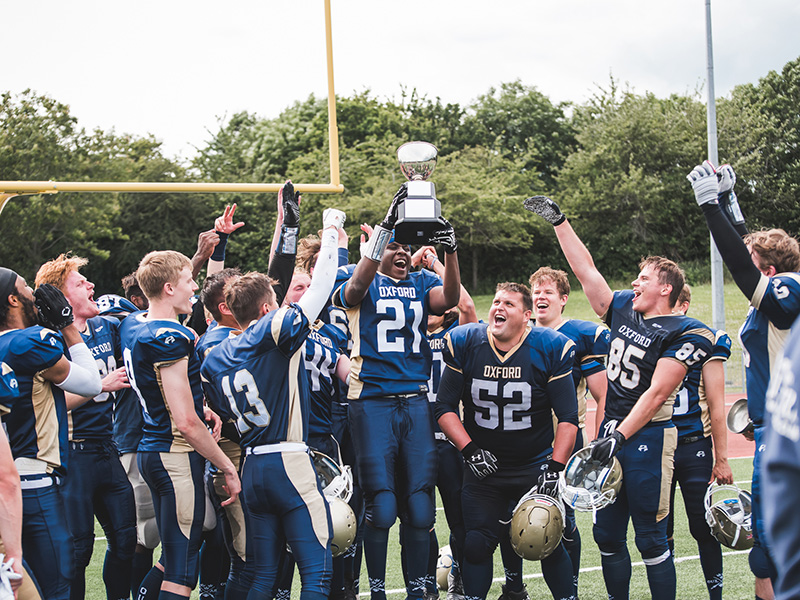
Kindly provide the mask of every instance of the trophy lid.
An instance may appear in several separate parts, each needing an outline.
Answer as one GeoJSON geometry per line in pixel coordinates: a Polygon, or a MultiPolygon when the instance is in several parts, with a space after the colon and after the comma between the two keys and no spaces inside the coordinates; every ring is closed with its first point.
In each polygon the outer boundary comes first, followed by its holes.
{"type": "Polygon", "coordinates": [[[403,144],[397,151],[397,155],[401,170],[407,179],[412,180],[426,180],[432,173],[436,164],[438,151],[434,145],[427,142],[419,141],[413,141],[403,144]]]}

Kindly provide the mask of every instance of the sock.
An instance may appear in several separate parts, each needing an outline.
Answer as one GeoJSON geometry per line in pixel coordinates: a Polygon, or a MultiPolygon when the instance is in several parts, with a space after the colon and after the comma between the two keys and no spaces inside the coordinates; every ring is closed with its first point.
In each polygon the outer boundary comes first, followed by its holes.
{"type": "Polygon", "coordinates": [[[523,568],[523,560],[513,549],[509,536],[504,534],[500,536],[500,546],[506,581],[505,584],[507,591],[516,592],[521,592],[523,588],[522,572],[523,568]]]}
{"type": "Polygon", "coordinates": [[[421,528],[406,526],[404,535],[406,552],[408,573],[407,598],[422,598],[425,591],[428,562],[428,552],[430,545],[430,533],[428,528],[421,528]]]}
{"type": "Polygon", "coordinates": [[[163,579],[163,571],[154,565],[138,586],[134,600],[154,600],[159,597],[160,590],[163,579]]]}
{"type": "Polygon", "coordinates": [[[702,544],[698,544],[701,565],[709,593],[710,600],[722,600],[723,578],[723,564],[722,551],[718,542],[712,540],[702,544]]]}
{"type": "Polygon", "coordinates": [[[670,552],[669,558],[657,564],[651,565],[646,565],[646,569],[652,600],[674,600],[676,596],[676,573],[673,558],[670,552]]]}
{"type": "Polygon", "coordinates": [[[572,562],[563,544],[559,544],[552,554],[541,561],[541,566],[544,579],[554,598],[563,599],[573,599],[576,597],[577,589],[573,581],[572,562]]]}
{"type": "Polygon", "coordinates": [[[188,600],[191,596],[185,596],[172,592],[165,591],[161,590],[157,600],[188,600]]]}
{"type": "Polygon", "coordinates": [[[627,546],[623,546],[621,550],[612,554],[608,555],[601,552],[601,558],[602,570],[607,592],[610,598],[629,598],[629,588],[632,570],[630,557],[627,546]]]}
{"type": "Polygon", "coordinates": [[[109,547],[106,553],[103,569],[103,579],[106,589],[107,600],[119,600],[129,598],[132,567],[132,559],[124,560],[117,555],[111,552],[109,547]]]}
{"type": "Polygon", "coordinates": [[[436,579],[436,569],[437,565],[439,548],[438,547],[438,541],[435,530],[432,529],[429,533],[429,540],[428,561],[426,575],[426,589],[429,595],[438,595],[438,589],[436,579]]]}
{"type": "Polygon", "coordinates": [[[153,551],[139,546],[134,554],[131,571],[130,586],[131,596],[134,600],[138,597],[140,585],[153,566],[153,551]]]}
{"type": "Polygon", "coordinates": [[[367,523],[365,527],[364,540],[364,555],[366,560],[371,596],[371,600],[386,600],[385,585],[385,579],[388,541],[389,529],[376,528],[367,523]]]}
{"type": "Polygon", "coordinates": [[[563,545],[567,552],[571,561],[574,584],[577,589],[580,568],[581,546],[581,539],[579,531],[576,526],[570,533],[564,532],[563,545]]]}

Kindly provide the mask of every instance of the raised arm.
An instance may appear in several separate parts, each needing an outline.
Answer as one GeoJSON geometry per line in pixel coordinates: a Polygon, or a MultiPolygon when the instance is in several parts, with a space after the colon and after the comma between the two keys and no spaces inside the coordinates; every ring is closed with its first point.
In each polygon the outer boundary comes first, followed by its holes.
{"type": "Polygon", "coordinates": [[[533,212],[552,224],[562,250],[572,270],[578,279],[589,301],[592,308],[599,317],[603,317],[607,312],[613,298],[613,293],[605,279],[596,268],[591,254],[572,228],[569,222],[556,203],[544,196],[536,196],[526,199],[524,205],[527,210],[533,212]]]}
{"type": "MultiPolygon", "coordinates": [[[[421,264],[423,267],[436,273],[439,277],[443,279],[445,272],[445,266],[439,259],[433,246],[423,246],[412,255],[412,266],[417,266],[421,264]]],[[[457,306],[459,313],[459,325],[479,322],[474,302],[471,296],[464,286],[461,283],[459,300],[457,306]]]]}
{"type": "Polygon", "coordinates": [[[208,264],[207,275],[211,275],[223,270],[225,265],[225,255],[228,239],[230,235],[245,224],[244,222],[233,223],[233,217],[237,206],[235,203],[232,205],[226,205],[223,215],[216,218],[215,223],[214,232],[218,238],[218,242],[213,249],[213,253],[208,258],[208,264]]]}
{"type": "Polygon", "coordinates": [[[445,220],[445,227],[437,232],[430,241],[442,244],[445,252],[444,271],[442,275],[443,286],[432,289],[429,298],[429,304],[432,312],[442,314],[447,310],[457,305],[461,294],[461,285],[457,251],[457,242],[454,229],[450,223],[445,220]]]}
{"type": "Polygon", "coordinates": [[[281,305],[290,284],[294,270],[299,232],[299,206],[301,198],[299,192],[295,192],[292,182],[288,180],[279,192],[277,203],[277,218],[272,243],[268,272],[268,276],[278,282],[274,287],[276,295],[276,302],[281,305]]]}

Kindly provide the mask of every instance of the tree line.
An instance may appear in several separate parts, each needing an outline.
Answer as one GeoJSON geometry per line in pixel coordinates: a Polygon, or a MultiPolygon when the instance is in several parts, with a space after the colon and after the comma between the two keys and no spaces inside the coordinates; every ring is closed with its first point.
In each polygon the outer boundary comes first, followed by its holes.
{"type": "MultiPolygon", "coordinates": [[[[699,92],[660,98],[650,93],[638,93],[612,80],[583,104],[554,103],[537,89],[515,80],[490,89],[467,106],[434,100],[403,89],[399,99],[380,99],[367,92],[337,98],[342,195],[305,195],[302,206],[302,234],[316,233],[323,209],[331,204],[347,211],[352,256],[358,256],[359,224],[379,222],[402,179],[396,160],[396,148],[408,140],[427,140],[439,148],[439,161],[433,177],[444,215],[452,222],[458,235],[463,281],[476,293],[490,292],[498,280],[524,280],[538,265],[566,266],[550,227],[521,208],[522,199],[535,194],[549,195],[560,204],[606,276],[626,281],[638,257],[661,253],[683,264],[692,283],[708,280],[708,234],[684,176],[706,155],[706,109],[699,92]]],[[[231,116],[189,162],[169,158],[155,135],[140,137],[99,130],[87,132],[64,103],[29,90],[19,94],[3,93],[0,98],[0,180],[211,182],[329,182],[327,101],[313,96],[294,103],[272,120],[244,111],[231,116]]],[[[227,203],[238,202],[237,216],[248,224],[231,239],[228,263],[265,272],[276,211],[273,194],[63,193],[12,198],[0,217],[0,263],[31,279],[40,264],[67,250],[91,259],[85,272],[101,292],[118,292],[120,277],[134,270],[146,251],[172,248],[192,255],[199,232],[209,228],[227,203]]],[[[732,163],[738,176],[737,193],[751,228],[780,226],[796,236],[800,231],[800,57],[752,84],[739,85],[717,103],[720,161],[732,163]]]]}

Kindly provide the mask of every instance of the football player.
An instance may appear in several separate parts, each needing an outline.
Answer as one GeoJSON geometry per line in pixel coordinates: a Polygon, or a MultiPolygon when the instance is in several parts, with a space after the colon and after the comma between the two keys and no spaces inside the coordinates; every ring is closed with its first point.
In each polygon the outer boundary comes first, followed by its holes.
{"type": "Polygon", "coordinates": [[[218,417],[204,405],[199,373],[199,361],[195,352],[195,333],[177,322],[178,315],[190,312],[193,293],[198,288],[192,277],[191,263],[187,257],[174,251],[150,252],[143,258],[137,271],[137,278],[149,302],[148,312],[132,315],[121,324],[120,331],[128,380],[139,398],[144,415],[144,429],[137,456],[139,470],[151,490],[163,552],[159,562],[144,579],[140,586],[140,597],[188,598],[197,581],[198,560],[205,509],[203,473],[206,458],[224,473],[231,503],[240,491],[238,470],[220,449],[204,422],[212,422],[217,436],[221,424],[218,417]]]}
{"type": "MultiPolygon", "coordinates": [[[[14,462],[7,436],[3,434],[0,438],[0,551],[3,557],[0,561],[0,571],[4,571],[0,576],[3,583],[7,581],[12,591],[19,588],[25,573],[22,563],[22,545],[21,538],[22,516],[22,499],[19,475],[14,462]]],[[[10,411],[14,400],[19,397],[19,386],[12,368],[2,360],[6,357],[0,354],[0,416],[10,411]]]]}
{"type": "Polygon", "coordinates": [[[70,529],[74,539],[75,569],[70,596],[72,600],[82,600],[85,595],[85,571],[90,562],[94,547],[95,515],[103,528],[108,543],[104,564],[103,577],[108,598],[115,599],[126,597],[130,590],[131,567],[136,541],[134,494],[112,438],[113,409],[117,392],[129,387],[122,361],[122,353],[118,333],[119,319],[99,315],[99,309],[94,300],[94,286],[79,270],[89,262],[84,258],[61,254],[55,259],[44,263],[38,270],[35,281],[37,286],[47,283],[60,289],[72,307],[75,325],[93,356],[102,380],[102,393],[90,399],[66,393],[69,423],[69,472],[62,489],[70,529]]]}
{"type": "Polygon", "coordinates": [[[245,499],[254,549],[255,576],[248,598],[269,598],[274,594],[279,559],[288,540],[300,571],[302,583],[301,598],[321,600],[329,595],[332,556],[330,547],[331,527],[330,517],[307,447],[309,408],[308,380],[302,364],[302,350],[310,330],[309,321],[315,319],[326,304],[335,279],[337,232],[344,220],[344,213],[329,208],[325,212],[322,248],[311,285],[298,303],[279,309],[269,279],[260,273],[249,273],[226,287],[226,304],[244,330],[240,335],[224,340],[206,356],[202,371],[209,399],[225,418],[235,421],[246,456],[242,469],[245,499]]]}
{"type": "MultiPolygon", "coordinates": [[[[492,581],[492,556],[501,536],[507,536],[512,510],[520,498],[534,486],[542,494],[557,496],[558,479],[574,447],[578,421],[577,401],[572,375],[574,360],[574,343],[565,336],[550,329],[529,326],[532,304],[529,288],[521,284],[499,283],[490,311],[488,324],[474,324],[457,327],[446,335],[443,353],[446,366],[439,388],[435,409],[439,426],[465,459],[462,501],[466,533],[462,571],[465,598],[486,598],[492,581]],[[554,431],[551,412],[555,413],[558,424],[554,431]],[[463,405],[463,425],[459,414],[459,403],[463,405]]],[[[553,553],[542,560],[542,573],[555,600],[574,599],[576,595],[570,558],[560,543],[553,553]]]]}
{"type": "Polygon", "coordinates": [[[760,461],[765,446],[763,442],[764,404],[772,367],[800,310],[800,249],[796,240],[781,229],[777,229],[748,233],[734,190],[736,177],[731,165],[722,165],[718,171],[706,160],[687,176],[721,255],[735,282],[750,303],[751,308],[739,333],[745,353],[748,414],[753,423],[756,448],[751,489],[752,498],[754,546],[750,554],[750,566],[756,578],[756,597],[768,600],[772,594],[770,580],[774,580],[776,571],[765,542],[761,506],[760,481],[760,461]]]}
{"type": "Polygon", "coordinates": [[[364,530],[364,549],[373,600],[384,600],[386,560],[389,530],[403,506],[404,535],[408,553],[409,598],[421,598],[424,592],[429,550],[429,532],[434,520],[434,495],[437,457],[427,394],[427,384],[431,367],[431,354],[425,335],[428,313],[441,314],[458,304],[460,281],[455,234],[449,223],[436,238],[445,248],[445,273],[443,281],[428,271],[410,272],[411,254],[408,246],[393,240],[393,230],[398,218],[398,205],[405,200],[407,190],[404,184],[395,195],[385,218],[375,229],[358,264],[340,268],[332,300],[334,305],[346,311],[353,342],[349,391],[349,419],[355,450],[358,479],[365,495],[366,523],[364,530]]]}
{"type": "Polygon", "coordinates": [[[68,599],[74,568],[73,540],[69,528],[61,487],[67,471],[67,440],[68,424],[65,391],[91,398],[101,393],[102,385],[97,366],[73,321],[72,309],[60,291],[48,284],[39,287],[35,294],[14,271],[0,267],[0,356],[5,356],[4,362],[15,371],[20,396],[13,402],[12,411],[2,417],[20,479],[23,499],[22,530],[23,553],[46,598],[68,599]]]}
{"type": "MultiPolygon", "coordinates": [[[[529,281],[533,298],[533,318],[536,325],[554,329],[565,335],[575,343],[575,364],[573,370],[573,378],[577,392],[579,428],[573,453],[584,447],[588,442],[597,438],[604,411],[607,386],[605,360],[608,353],[610,334],[606,327],[587,321],[565,318],[563,314],[571,291],[567,274],[563,271],[542,266],[530,276],[529,281]],[[593,430],[586,434],[586,395],[588,391],[597,404],[593,430]]],[[[565,512],[567,520],[563,540],[571,559],[576,589],[580,570],[581,540],[572,507],[566,505],[565,512]]],[[[507,551],[504,556],[511,555],[507,551]]]]}
{"type": "MultiPolygon", "coordinates": [[[[670,495],[670,512],[667,532],[670,549],[674,552],[674,501],[676,486],[680,484],[692,536],[697,541],[701,565],[711,600],[721,600],[723,584],[723,562],[721,545],[713,536],[705,518],[705,496],[709,483],[733,484],[733,477],[727,458],[727,433],[725,421],[725,384],[724,363],[730,356],[731,340],[725,332],[713,330],[715,340],[711,356],[701,368],[696,365],[690,368],[674,401],[672,419],[678,431],[678,443],[674,458],[674,474],[670,495]]],[[[687,314],[691,300],[691,289],[685,284],[675,307],[676,312],[687,314]]]]}
{"type": "Polygon", "coordinates": [[[766,399],[764,437],[766,448],[762,455],[763,509],[770,550],[778,571],[775,587],[775,599],[786,600],[800,597],[800,578],[798,568],[800,557],[798,550],[798,529],[792,525],[796,519],[795,512],[800,491],[800,424],[798,420],[798,396],[800,389],[800,321],[796,321],[782,354],[775,365],[766,399]]]}
{"type": "Polygon", "coordinates": [[[654,600],[674,599],[676,594],[676,576],[673,557],[668,545],[666,531],[673,458],[677,442],[677,432],[671,420],[673,397],[690,366],[704,363],[711,352],[714,336],[705,326],[682,315],[675,315],[672,311],[685,282],[683,273],[673,261],[659,257],[648,257],[639,264],[640,271],[630,290],[613,292],[594,264],[592,257],[555,202],[542,195],[525,200],[525,207],[551,223],[570,266],[580,282],[592,308],[609,327],[611,334],[607,366],[608,388],[600,438],[593,443],[592,458],[606,465],[617,454],[623,470],[623,483],[616,502],[598,512],[592,533],[601,551],[603,573],[608,595],[618,600],[629,598],[631,560],[627,549],[626,536],[629,520],[633,521],[636,545],[645,562],[651,595],[654,600]]]}

